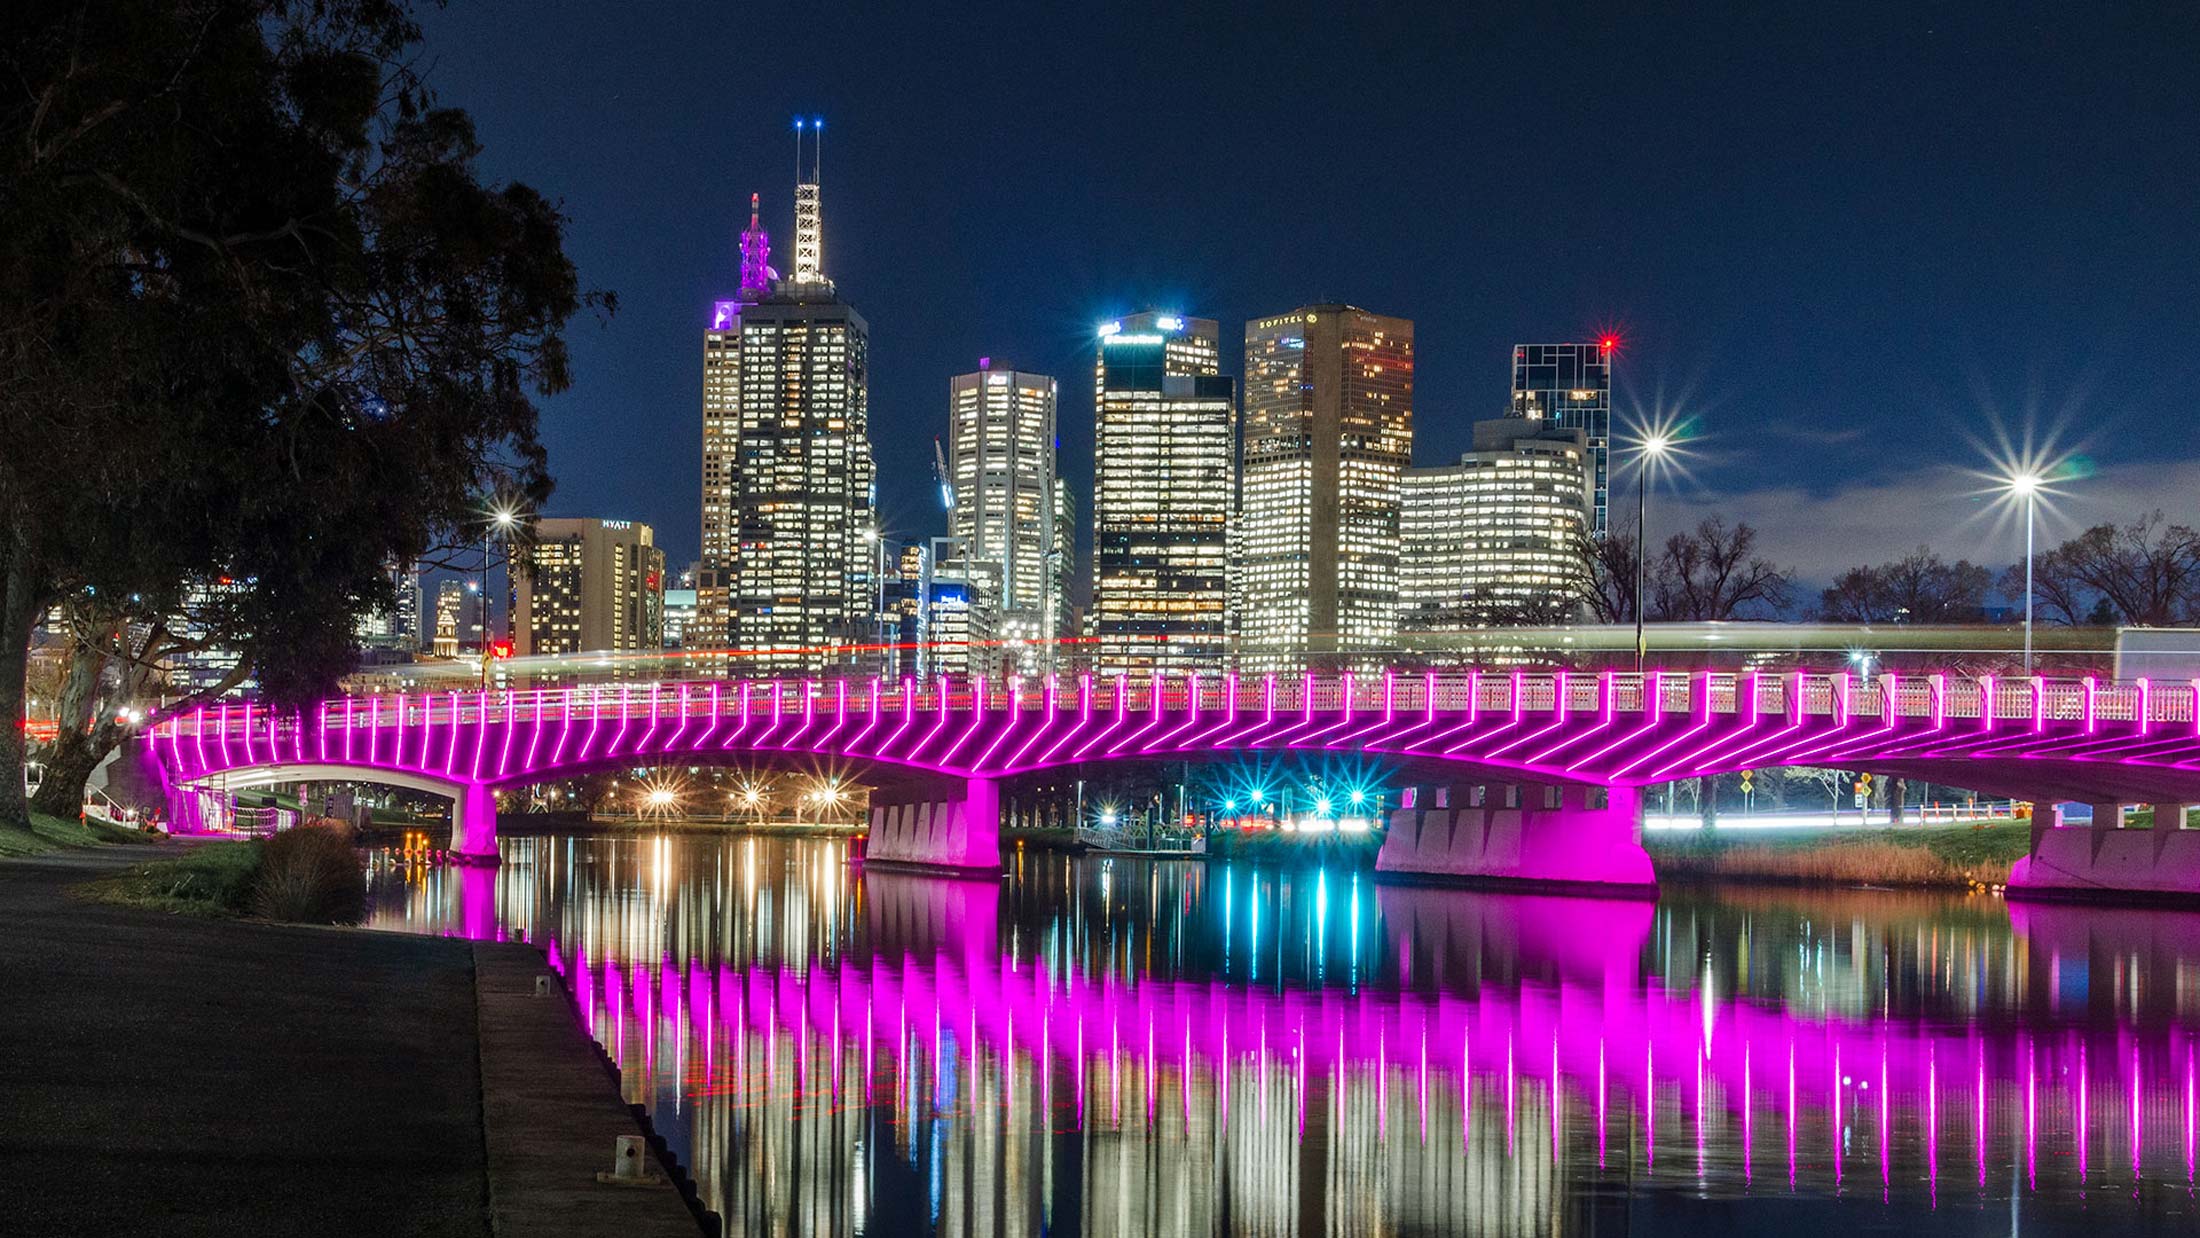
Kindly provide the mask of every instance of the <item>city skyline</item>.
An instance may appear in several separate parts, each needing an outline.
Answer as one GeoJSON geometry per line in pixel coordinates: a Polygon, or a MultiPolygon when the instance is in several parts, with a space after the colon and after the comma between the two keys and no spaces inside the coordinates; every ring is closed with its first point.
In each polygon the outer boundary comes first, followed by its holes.
{"type": "MultiPolygon", "coordinates": [[[[794,218],[785,187],[791,116],[825,114],[834,146],[831,265],[890,343],[873,358],[879,421],[916,431],[880,442],[881,520],[892,529],[940,530],[928,463],[940,380],[987,354],[1066,379],[1060,411],[1073,493],[1088,486],[1090,391],[1077,381],[1092,324],[1152,306],[1237,321],[1331,296],[1420,323],[1419,464],[1440,464],[1471,448],[1471,423],[1502,414],[1512,344],[1621,335],[1614,412],[1683,411],[1706,437],[1662,510],[1678,520],[1717,507],[1761,525],[1776,556],[1812,579],[1914,547],[1918,526],[1955,530],[1949,553],[2013,560],[1960,469],[1985,466],[1998,418],[2014,437],[2062,418],[2106,480],[2061,505],[2060,531],[2164,502],[2200,476],[2179,412],[2197,363],[2155,349],[2196,320],[2193,292],[2155,275],[2195,261],[2195,238],[2156,204],[2191,192],[2192,169],[2143,136],[2158,117],[2191,113],[2191,84],[2167,67],[2166,16],[2085,23],[2035,9],[2030,31],[2006,9],[1940,12],[1933,21],[1760,15],[1745,22],[1609,14],[1565,36],[1612,67],[1559,91],[1501,53],[1555,37],[1559,18],[1411,16],[1336,30],[1324,54],[1406,100],[1395,142],[1353,150],[1351,115],[1316,113],[1291,138],[1350,153],[1300,166],[1305,182],[1281,194],[1252,173],[1285,142],[1241,106],[1247,73],[1202,55],[1222,32],[1195,19],[1180,50],[1127,52],[1120,24],[1095,32],[1095,62],[1121,66],[1121,83],[1010,66],[984,103],[912,77],[886,49],[936,41],[924,22],[834,15],[802,18],[803,35],[846,49],[825,64],[757,66],[737,105],[700,106],[708,76],[681,71],[723,38],[710,29],[645,73],[631,57],[653,38],[582,15],[558,29],[520,28],[467,6],[429,16],[440,81],[467,95],[482,126],[487,170],[524,169],[567,204],[585,271],[624,300],[608,327],[575,331],[576,389],[550,402],[546,427],[562,484],[548,514],[626,514],[666,530],[672,560],[695,558],[691,489],[661,484],[691,469],[696,376],[668,346],[734,282],[734,237],[753,191],[775,229],[794,218]],[[1134,94],[1197,109],[1259,162],[1173,179],[1197,144],[1171,133],[1143,150],[1079,124],[1071,103],[1134,94]],[[1555,184],[1581,149],[1598,152],[1561,204],[1539,203],[1493,169],[1555,184]],[[1698,81],[1657,67],[1679,45],[1726,67],[1698,81]],[[2035,84],[1989,113],[1970,102],[2009,72],[2035,84]],[[1862,67],[1860,78],[1784,72],[1803,56],[1862,67]],[[1438,80],[1421,46],[1452,46],[1465,60],[1438,80]],[[2058,104],[2112,81],[2125,85],[2074,115],[2058,104]],[[576,74],[520,72],[522,64],[574,65],[585,47],[592,70],[576,74]],[[1921,131],[1904,118],[1939,112],[1951,119],[1921,131]],[[1959,214],[1915,209],[1934,199],[1964,204],[1959,214]],[[1461,19],[1489,28],[1446,42],[1461,19]]],[[[743,39],[793,38],[792,17],[765,15],[743,39]]],[[[1049,18],[1004,33],[1043,40],[1049,18]]],[[[1242,373],[1231,331],[1224,368],[1242,373]]]]}

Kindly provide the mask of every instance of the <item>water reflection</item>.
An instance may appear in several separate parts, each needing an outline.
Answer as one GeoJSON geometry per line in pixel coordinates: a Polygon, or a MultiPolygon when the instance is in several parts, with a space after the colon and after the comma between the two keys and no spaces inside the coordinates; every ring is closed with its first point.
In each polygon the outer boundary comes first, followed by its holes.
{"type": "Polygon", "coordinates": [[[629,1099],[648,1104],[732,1233],[1537,1233],[1698,1228],[1713,1214],[1816,1231],[1888,1228],[2142,1232],[2196,1216],[2195,1029],[2200,1029],[2200,916],[1904,895],[1733,893],[1638,903],[1373,885],[1363,873],[1020,855],[998,883],[852,868],[838,842],[667,836],[659,839],[513,839],[494,873],[376,861],[377,926],[478,936],[515,933],[544,945],[581,998],[589,1028],[622,1066],[629,1099]]]}

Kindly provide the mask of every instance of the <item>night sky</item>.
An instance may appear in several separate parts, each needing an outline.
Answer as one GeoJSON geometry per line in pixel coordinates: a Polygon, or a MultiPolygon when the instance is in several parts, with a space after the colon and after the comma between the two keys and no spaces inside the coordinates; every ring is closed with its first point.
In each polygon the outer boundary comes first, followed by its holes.
{"type": "Polygon", "coordinates": [[[694,558],[698,539],[700,340],[712,299],[732,295],[748,194],[760,191],[779,266],[791,251],[792,116],[824,115],[825,268],[872,325],[871,415],[888,530],[918,534],[944,525],[930,478],[931,439],[944,434],[947,379],[983,357],[1060,377],[1064,466],[1083,505],[1090,465],[1093,327],[1110,316],[1149,306],[1220,319],[1230,373],[1247,318],[1331,298],[1417,321],[1416,462],[1447,461],[1506,403],[1510,345],[1621,334],[1617,411],[1688,421],[1695,436],[1686,474],[1653,493],[1652,532],[1706,510],[1759,524],[1775,557],[1812,581],[1919,544],[2007,564],[2021,549],[1972,472],[2025,436],[2086,457],[2051,514],[2049,535],[2162,506],[2173,519],[2200,520],[2200,5],[1791,5],[1431,7],[1076,5],[1063,8],[460,1],[427,16],[430,81],[477,117],[488,176],[525,180],[564,202],[583,278],[620,296],[615,319],[574,324],[575,387],[548,404],[545,430],[560,488],[546,512],[650,522],[676,565],[694,558]]]}

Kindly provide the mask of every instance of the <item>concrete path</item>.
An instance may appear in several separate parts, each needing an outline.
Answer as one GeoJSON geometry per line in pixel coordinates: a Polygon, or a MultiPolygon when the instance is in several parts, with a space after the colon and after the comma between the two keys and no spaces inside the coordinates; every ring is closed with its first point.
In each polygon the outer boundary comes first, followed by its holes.
{"type": "Polygon", "coordinates": [[[527,945],[481,943],[473,946],[479,995],[480,1050],[491,1205],[497,1235],[615,1234],[637,1238],[694,1238],[700,1229],[672,1187],[616,1187],[596,1183],[595,1174],[612,1168],[615,1136],[639,1133],[555,976],[548,996],[535,996],[535,977],[547,974],[542,953],[527,945]]]}
{"type": "MultiPolygon", "coordinates": [[[[450,1235],[698,1232],[674,1192],[593,1188],[618,1215],[561,1193],[538,1213],[534,1194],[588,1159],[609,1166],[613,1134],[635,1129],[560,999],[531,1000],[520,1016],[498,1016],[496,995],[477,1003],[474,948],[463,941],[167,916],[79,902],[65,887],[148,857],[135,849],[0,861],[0,1231],[11,1234],[284,1235],[450,1235]],[[530,1075],[562,1081],[549,1110],[537,1088],[515,1086],[530,1075]],[[530,1067],[526,1057],[556,1043],[566,1030],[563,1050],[530,1067]],[[492,1197],[501,1213],[526,1224],[492,1228],[492,1197]],[[530,1123],[562,1109],[563,1121],[531,1133],[530,1123]],[[484,1103],[484,1052],[497,1081],[484,1103]]],[[[520,947],[483,948],[509,961],[520,947]]],[[[502,961],[484,974],[505,977],[512,963],[502,961]]]]}

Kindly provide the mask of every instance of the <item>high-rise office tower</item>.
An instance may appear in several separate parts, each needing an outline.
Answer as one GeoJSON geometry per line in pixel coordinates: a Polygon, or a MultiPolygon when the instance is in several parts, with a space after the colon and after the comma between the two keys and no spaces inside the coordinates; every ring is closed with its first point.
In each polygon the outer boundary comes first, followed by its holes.
{"type": "Polygon", "coordinates": [[[1549,622],[1571,618],[1583,595],[1586,560],[1582,549],[1590,533],[1593,474],[1586,433],[1580,430],[1509,418],[1475,423],[1474,449],[1452,465],[1406,469],[1403,475],[1401,602],[1400,625],[1409,643],[1416,634],[1455,632],[1492,623],[1549,622]]]}
{"type": "Polygon", "coordinates": [[[947,459],[953,499],[948,521],[955,561],[967,570],[972,584],[997,582],[984,604],[993,616],[993,637],[1018,644],[1010,671],[1037,675],[1053,668],[1052,641],[1059,633],[1056,494],[1057,490],[1056,380],[1050,376],[992,367],[985,358],[977,372],[951,378],[947,459]]]}
{"type": "Polygon", "coordinates": [[[1227,654],[1229,520],[1235,503],[1237,418],[1234,382],[1219,373],[1218,329],[1215,321],[1147,311],[1101,327],[1096,370],[1096,407],[1093,598],[1088,623],[1095,640],[1095,669],[1104,674],[1221,670],[1227,654]]]}
{"type": "Polygon", "coordinates": [[[868,325],[823,272],[816,147],[803,137],[818,132],[803,121],[797,125],[797,168],[802,169],[797,189],[797,263],[793,277],[780,280],[768,265],[769,247],[752,197],[752,222],[742,238],[741,286],[735,299],[717,302],[704,341],[702,547],[695,646],[744,650],[741,667],[759,673],[799,673],[852,664],[878,635],[873,459],[867,423],[868,325]]]}
{"type": "Polygon", "coordinates": [[[1544,345],[1517,345],[1514,351],[1510,417],[1543,421],[1567,429],[1580,430],[1585,436],[1593,473],[1592,534],[1601,538],[1608,526],[1609,450],[1611,412],[1611,362],[1617,342],[1609,337],[1596,342],[1544,345]]]}
{"type": "Polygon", "coordinates": [[[1395,638],[1398,609],[1400,474],[1411,462],[1414,359],[1412,321],[1326,303],[1252,321],[1246,325],[1243,455],[1233,571],[1238,663],[1250,671],[1327,665],[1355,651],[1377,654],[1395,638]]]}
{"type": "Polygon", "coordinates": [[[418,565],[392,562],[390,571],[395,599],[391,608],[371,612],[361,617],[355,631],[362,647],[371,650],[421,652],[424,647],[421,637],[421,575],[418,565]]]}
{"type": "Polygon", "coordinates": [[[537,521],[535,542],[522,551],[522,569],[514,574],[512,623],[514,652],[520,656],[576,653],[603,650],[656,650],[664,648],[664,556],[649,525],[623,520],[547,518],[537,521]]]}

